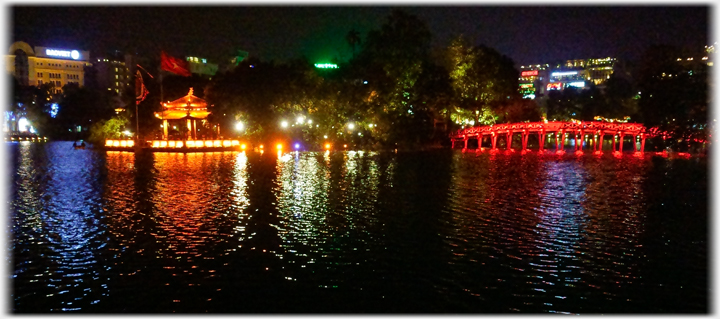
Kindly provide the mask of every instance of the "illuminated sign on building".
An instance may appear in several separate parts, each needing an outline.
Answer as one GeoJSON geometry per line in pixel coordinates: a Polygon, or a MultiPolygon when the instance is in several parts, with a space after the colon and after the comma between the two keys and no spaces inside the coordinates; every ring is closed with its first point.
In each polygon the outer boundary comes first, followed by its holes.
{"type": "Polygon", "coordinates": [[[522,77],[531,76],[536,76],[538,75],[538,71],[537,70],[533,70],[531,71],[522,71],[521,74],[522,77]]]}
{"type": "Polygon", "coordinates": [[[80,55],[79,51],[75,50],[70,51],[64,50],[50,49],[46,49],[45,52],[47,56],[61,57],[66,58],[71,58],[75,60],[79,59],[80,55]]]}
{"type": "Polygon", "coordinates": [[[519,84],[520,88],[532,88],[535,86],[531,83],[526,83],[522,84],[519,84]]]}
{"type": "Polygon", "coordinates": [[[314,65],[316,68],[320,68],[324,69],[331,68],[337,68],[339,67],[335,64],[327,63],[319,63],[314,65]]]}
{"type": "Polygon", "coordinates": [[[557,77],[569,75],[576,75],[577,73],[577,71],[567,71],[565,72],[555,72],[551,73],[551,76],[557,77]]]}
{"type": "Polygon", "coordinates": [[[585,86],[585,82],[581,81],[577,81],[579,82],[571,82],[566,85],[576,87],[580,88],[583,88],[585,86]]]}
{"type": "Polygon", "coordinates": [[[560,82],[557,82],[553,83],[549,83],[547,86],[547,90],[561,90],[562,88],[562,83],[560,82]]]}

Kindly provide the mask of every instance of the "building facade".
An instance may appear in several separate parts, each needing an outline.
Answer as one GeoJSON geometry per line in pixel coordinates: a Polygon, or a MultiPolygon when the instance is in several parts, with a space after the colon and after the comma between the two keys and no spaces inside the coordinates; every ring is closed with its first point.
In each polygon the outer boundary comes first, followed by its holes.
{"type": "Polygon", "coordinates": [[[189,71],[194,74],[202,75],[210,77],[214,76],[217,72],[219,67],[218,64],[210,63],[207,62],[207,59],[203,58],[193,57],[186,57],[189,67],[189,71]]]}
{"type": "Polygon", "coordinates": [[[126,58],[122,55],[109,55],[95,57],[93,62],[95,73],[95,79],[99,88],[106,89],[113,92],[118,95],[123,96],[130,84],[131,77],[130,69],[126,64],[126,58]]]}
{"type": "Polygon", "coordinates": [[[47,83],[53,84],[53,93],[60,94],[64,85],[73,83],[81,86],[85,86],[86,74],[86,68],[93,66],[89,61],[89,52],[81,50],[53,48],[38,46],[33,48],[26,42],[19,41],[12,44],[6,57],[6,70],[16,78],[21,85],[38,86],[47,83]]]}

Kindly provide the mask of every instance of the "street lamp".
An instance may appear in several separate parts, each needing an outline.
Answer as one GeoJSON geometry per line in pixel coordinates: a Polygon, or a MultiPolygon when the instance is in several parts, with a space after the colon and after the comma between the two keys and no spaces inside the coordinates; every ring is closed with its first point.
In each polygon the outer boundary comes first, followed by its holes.
{"type": "Polygon", "coordinates": [[[304,122],[304,117],[302,116],[298,116],[297,121],[298,124],[303,124],[304,122]]]}
{"type": "Polygon", "coordinates": [[[281,123],[281,127],[286,128],[288,127],[288,122],[283,120],[281,123]]]}
{"type": "Polygon", "coordinates": [[[352,130],[353,130],[355,126],[354,123],[349,123],[348,126],[349,129],[352,130]]]}
{"type": "Polygon", "coordinates": [[[244,126],[242,122],[237,122],[235,126],[235,129],[239,131],[242,131],[244,128],[244,126]]]}

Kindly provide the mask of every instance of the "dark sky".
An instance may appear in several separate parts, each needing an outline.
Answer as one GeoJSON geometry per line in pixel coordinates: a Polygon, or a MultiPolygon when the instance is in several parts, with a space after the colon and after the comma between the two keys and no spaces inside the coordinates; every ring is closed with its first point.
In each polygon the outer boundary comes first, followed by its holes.
{"type": "MultiPolygon", "coordinates": [[[[264,60],[283,60],[304,55],[314,62],[323,62],[335,57],[346,59],[352,54],[344,36],[354,28],[364,37],[367,31],[380,27],[393,8],[387,5],[363,6],[284,6],[246,7],[239,4],[232,6],[201,6],[199,2],[193,6],[175,7],[160,6],[136,7],[123,6],[93,7],[66,6],[42,7],[15,6],[8,9],[13,20],[10,41],[22,40],[32,45],[103,52],[108,49],[135,49],[141,54],[158,54],[161,48],[172,55],[204,57],[216,62],[228,59],[240,48],[264,60]]],[[[472,43],[489,46],[512,58],[517,64],[542,63],[575,58],[617,57],[634,60],[651,44],[663,44],[701,48],[707,44],[711,8],[707,5],[683,6],[633,6],[629,7],[585,6],[580,7],[522,6],[504,7],[466,4],[461,6],[405,6],[400,8],[426,22],[433,35],[434,46],[445,46],[451,37],[463,33],[472,43]]]]}

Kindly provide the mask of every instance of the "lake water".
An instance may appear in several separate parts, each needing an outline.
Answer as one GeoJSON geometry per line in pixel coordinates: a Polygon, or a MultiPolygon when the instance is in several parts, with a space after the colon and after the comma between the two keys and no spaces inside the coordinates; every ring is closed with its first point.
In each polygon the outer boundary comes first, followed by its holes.
{"type": "Polygon", "coordinates": [[[6,143],[11,164],[8,231],[11,256],[10,306],[13,313],[77,312],[352,313],[704,313],[709,312],[707,161],[703,158],[677,159],[627,153],[621,156],[567,153],[563,155],[514,152],[481,153],[446,150],[427,152],[307,152],[278,154],[274,152],[176,153],[131,153],[73,150],[70,142],[6,143]]]}

